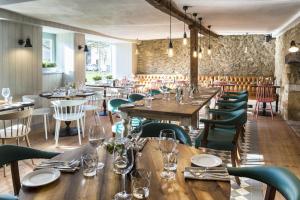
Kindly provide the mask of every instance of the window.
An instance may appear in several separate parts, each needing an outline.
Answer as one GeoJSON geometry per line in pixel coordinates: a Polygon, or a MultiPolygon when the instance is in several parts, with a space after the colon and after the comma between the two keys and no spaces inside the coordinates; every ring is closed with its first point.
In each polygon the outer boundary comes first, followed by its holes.
{"type": "Polygon", "coordinates": [[[49,39],[43,39],[43,62],[49,62],[47,63],[54,62],[53,47],[53,40],[49,39]]]}
{"type": "Polygon", "coordinates": [[[89,51],[89,52],[86,53],[86,78],[88,82],[93,81],[93,77],[97,76],[101,76],[103,77],[109,75],[111,75],[112,71],[112,48],[111,44],[99,41],[97,41],[87,40],[86,43],[88,47],[89,51]]]}

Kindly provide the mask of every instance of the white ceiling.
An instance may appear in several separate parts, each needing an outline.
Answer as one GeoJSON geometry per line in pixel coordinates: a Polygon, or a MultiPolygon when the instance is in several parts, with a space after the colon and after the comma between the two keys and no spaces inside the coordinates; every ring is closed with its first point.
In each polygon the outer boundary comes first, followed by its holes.
{"type": "MultiPolygon", "coordinates": [[[[70,25],[92,30],[111,36],[127,39],[160,39],[168,37],[169,25],[169,19],[167,15],[156,9],[149,4],[144,0],[30,0],[15,0],[10,3],[6,0],[2,1],[2,6],[0,1],[0,7],[6,9],[30,16],[42,19],[70,25]]],[[[290,21],[295,18],[300,19],[300,0],[174,0],[180,9],[184,5],[192,6],[188,12],[196,12],[204,18],[204,25],[212,24],[212,30],[219,34],[237,34],[254,33],[263,34],[277,32],[290,21]]],[[[173,18],[172,20],[173,28],[173,37],[182,37],[183,23],[173,18]]]]}

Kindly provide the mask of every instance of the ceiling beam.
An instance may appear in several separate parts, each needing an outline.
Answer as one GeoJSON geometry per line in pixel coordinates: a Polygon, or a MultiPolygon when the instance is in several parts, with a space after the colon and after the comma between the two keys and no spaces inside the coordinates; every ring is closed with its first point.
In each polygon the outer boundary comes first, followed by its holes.
{"type": "MultiPolygon", "coordinates": [[[[185,15],[183,11],[177,7],[175,3],[171,0],[171,15],[177,19],[183,22],[184,22],[190,26],[198,28],[200,30],[201,27],[201,34],[205,35],[209,35],[209,31],[212,37],[219,37],[219,35],[211,31],[211,32],[205,27],[197,22],[193,21],[195,20],[193,19],[188,16],[185,17],[185,15]]],[[[148,3],[157,9],[169,15],[170,11],[169,0],[146,0],[148,3]]]]}

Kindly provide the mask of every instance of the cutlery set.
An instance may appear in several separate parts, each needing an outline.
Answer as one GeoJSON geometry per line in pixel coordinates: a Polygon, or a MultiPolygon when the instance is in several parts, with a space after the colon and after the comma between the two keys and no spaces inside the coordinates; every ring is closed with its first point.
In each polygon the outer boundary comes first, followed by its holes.
{"type": "Polygon", "coordinates": [[[198,167],[186,167],[184,173],[185,178],[195,179],[204,180],[214,180],[229,181],[230,179],[230,177],[226,168],[224,167],[214,167],[210,168],[198,167]]]}
{"type": "Polygon", "coordinates": [[[60,170],[62,172],[74,172],[79,169],[80,169],[80,161],[78,160],[72,159],[74,160],[68,161],[50,160],[41,162],[39,165],[35,167],[35,170],[40,169],[48,168],[52,168],[60,170]]]}

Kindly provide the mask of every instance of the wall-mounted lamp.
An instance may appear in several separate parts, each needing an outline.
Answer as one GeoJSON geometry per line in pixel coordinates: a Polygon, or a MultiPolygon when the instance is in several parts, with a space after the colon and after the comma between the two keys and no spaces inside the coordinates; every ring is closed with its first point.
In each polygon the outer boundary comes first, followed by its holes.
{"type": "Polygon", "coordinates": [[[23,46],[24,45],[24,47],[29,48],[27,47],[32,47],[32,46],[31,42],[29,38],[28,38],[24,41],[23,39],[19,39],[18,42],[19,45],[23,46]],[[23,44],[25,43],[25,45],[23,44]]]}
{"type": "Polygon", "coordinates": [[[83,45],[79,45],[78,48],[78,50],[85,49],[82,51],[87,52],[89,52],[89,50],[87,46],[88,45],[81,46],[83,45]]]}
{"type": "Polygon", "coordinates": [[[293,39],[290,44],[289,52],[294,53],[299,51],[299,47],[296,46],[299,45],[300,45],[300,43],[296,43],[293,39]]]}

